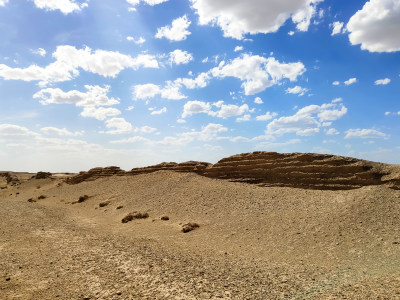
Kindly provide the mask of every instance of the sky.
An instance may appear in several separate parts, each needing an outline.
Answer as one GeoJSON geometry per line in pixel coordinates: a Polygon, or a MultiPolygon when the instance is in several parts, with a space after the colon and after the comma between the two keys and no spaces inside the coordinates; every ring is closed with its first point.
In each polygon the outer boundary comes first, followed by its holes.
{"type": "Polygon", "coordinates": [[[0,170],[74,172],[101,166],[116,165],[126,170],[167,161],[183,162],[189,160],[215,162],[230,155],[254,151],[309,152],[341,155],[400,165],[400,0],[246,0],[0,0],[0,170]]]}

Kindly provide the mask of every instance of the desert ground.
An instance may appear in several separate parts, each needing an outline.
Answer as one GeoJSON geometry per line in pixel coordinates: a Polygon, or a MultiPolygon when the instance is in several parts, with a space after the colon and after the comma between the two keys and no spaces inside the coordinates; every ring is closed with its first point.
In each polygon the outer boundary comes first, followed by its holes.
{"type": "Polygon", "coordinates": [[[153,172],[133,175],[117,174],[83,181],[73,184],[66,182],[65,178],[72,178],[76,174],[52,174],[43,179],[31,178],[36,174],[7,172],[18,179],[18,183],[0,176],[0,299],[337,299],[400,299],[400,190],[386,184],[367,184],[361,187],[327,189],[284,186],[270,186],[203,176],[193,172],[178,172],[170,170],[159,170],[153,172]],[[185,233],[181,230],[189,223],[200,225],[185,233]],[[128,222],[121,222],[128,215],[132,216],[128,222]]]}

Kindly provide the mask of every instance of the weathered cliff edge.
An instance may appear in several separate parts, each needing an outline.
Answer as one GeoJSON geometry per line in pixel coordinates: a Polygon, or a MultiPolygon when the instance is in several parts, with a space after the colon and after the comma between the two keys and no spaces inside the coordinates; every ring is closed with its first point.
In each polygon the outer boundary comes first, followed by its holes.
{"type": "Polygon", "coordinates": [[[231,156],[222,159],[214,165],[204,162],[191,161],[182,163],[164,163],[142,168],[135,168],[129,171],[124,171],[117,167],[94,168],[86,172],[82,172],[65,180],[70,184],[76,184],[81,182],[115,175],[120,176],[135,175],[164,170],[183,172],[193,172],[206,177],[256,184],[262,186],[269,186],[292,187],[314,189],[352,189],[370,185],[387,185],[392,188],[400,189],[400,166],[373,162],[347,157],[333,155],[304,153],[294,153],[282,154],[274,152],[254,152],[231,156]]]}

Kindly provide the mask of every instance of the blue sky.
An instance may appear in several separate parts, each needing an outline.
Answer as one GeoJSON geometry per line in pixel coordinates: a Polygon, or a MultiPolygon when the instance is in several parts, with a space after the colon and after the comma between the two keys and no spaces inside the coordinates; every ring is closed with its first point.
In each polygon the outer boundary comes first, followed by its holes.
{"type": "Polygon", "coordinates": [[[126,169],[167,161],[198,160],[212,162],[233,154],[256,151],[329,153],[383,162],[400,164],[400,4],[400,0],[341,1],[319,0],[104,0],[100,1],[48,0],[0,0],[0,169],[20,171],[79,171],[98,166],[116,165],[126,169]]]}

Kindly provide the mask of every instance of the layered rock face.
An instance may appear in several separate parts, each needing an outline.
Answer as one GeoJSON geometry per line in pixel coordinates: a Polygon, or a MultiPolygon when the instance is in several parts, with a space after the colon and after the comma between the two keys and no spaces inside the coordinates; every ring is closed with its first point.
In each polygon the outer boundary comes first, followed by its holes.
{"type": "Polygon", "coordinates": [[[282,154],[274,152],[255,152],[231,156],[223,159],[213,165],[208,163],[192,161],[181,163],[162,163],[157,165],[141,168],[135,168],[126,172],[117,167],[95,168],[67,179],[67,183],[74,184],[87,180],[94,180],[98,178],[116,175],[136,175],[165,170],[181,172],[193,172],[211,178],[250,183],[266,186],[295,187],[313,189],[352,189],[364,186],[387,184],[394,188],[400,188],[400,176],[399,167],[385,164],[377,163],[346,157],[331,155],[304,153],[296,153],[282,154]]]}
{"type": "Polygon", "coordinates": [[[352,158],[330,155],[303,153],[280,154],[273,152],[255,152],[236,155],[221,160],[203,173],[207,177],[254,183],[265,186],[283,186],[318,189],[351,189],[369,185],[378,185],[386,183],[381,177],[389,174],[389,171],[385,170],[385,165],[352,158]]]}

